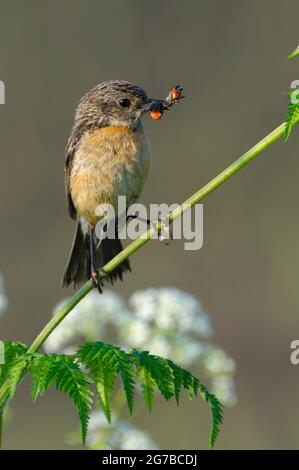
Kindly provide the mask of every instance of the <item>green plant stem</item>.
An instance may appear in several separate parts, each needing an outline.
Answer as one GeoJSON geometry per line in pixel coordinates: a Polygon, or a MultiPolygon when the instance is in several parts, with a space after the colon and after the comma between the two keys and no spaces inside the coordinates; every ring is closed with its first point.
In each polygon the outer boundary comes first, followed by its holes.
{"type": "MultiPolygon", "coordinates": [[[[200,201],[210,193],[220,186],[251,161],[264,150],[284,135],[285,127],[284,122],[275,129],[244,154],[237,160],[220,173],[177,208],[169,214],[167,218],[169,223],[171,223],[182,215],[186,211],[200,201]]],[[[93,281],[88,281],[81,289],[76,292],[74,296],[63,305],[57,312],[36,338],[30,347],[29,352],[33,353],[37,351],[51,333],[73,309],[94,287],[93,281]]],[[[127,258],[139,249],[145,244],[157,233],[154,227],[153,227],[146,231],[142,237],[135,240],[131,243],[120,253],[110,261],[103,267],[104,271],[108,273],[112,271],[127,258]]],[[[104,278],[104,274],[99,274],[99,277],[104,278]]]]}

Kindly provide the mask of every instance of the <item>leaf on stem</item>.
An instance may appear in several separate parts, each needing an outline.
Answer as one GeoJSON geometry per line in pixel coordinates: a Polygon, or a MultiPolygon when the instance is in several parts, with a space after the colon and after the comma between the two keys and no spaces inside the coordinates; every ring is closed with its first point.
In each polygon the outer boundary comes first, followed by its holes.
{"type": "Polygon", "coordinates": [[[298,54],[299,56],[299,47],[298,45],[290,55],[289,53],[288,59],[292,59],[296,57],[298,54]]]}

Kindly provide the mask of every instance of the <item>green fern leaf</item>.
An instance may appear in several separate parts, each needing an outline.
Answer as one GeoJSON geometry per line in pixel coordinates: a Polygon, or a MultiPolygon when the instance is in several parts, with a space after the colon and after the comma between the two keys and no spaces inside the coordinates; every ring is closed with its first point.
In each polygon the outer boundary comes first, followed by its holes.
{"type": "Polygon", "coordinates": [[[18,342],[4,341],[4,355],[5,363],[0,365],[0,410],[3,410],[5,404],[9,398],[13,396],[16,387],[15,380],[20,380],[22,373],[21,369],[23,365],[23,359],[28,347],[23,344],[18,342]],[[17,359],[22,358],[21,362],[17,359]]]}
{"type": "Polygon", "coordinates": [[[212,424],[209,443],[213,449],[223,418],[223,407],[216,397],[208,392],[205,386],[188,371],[180,367],[172,361],[150,354],[146,351],[133,350],[131,353],[127,353],[119,348],[111,345],[99,342],[82,344],[75,357],[63,355],[56,355],[26,354],[27,347],[21,343],[5,342],[5,364],[0,366],[0,414],[8,399],[13,397],[17,386],[27,369],[32,375],[32,397],[34,401],[47,390],[55,379],[57,390],[68,394],[77,408],[80,420],[82,439],[85,444],[92,399],[92,394],[90,390],[90,379],[80,368],[77,360],[84,364],[89,370],[97,389],[107,420],[111,421],[111,398],[117,373],[121,376],[127,400],[130,413],[132,413],[134,405],[135,383],[135,375],[139,377],[142,390],[147,406],[151,410],[155,388],[159,390],[162,396],[167,400],[174,396],[178,404],[182,388],[186,389],[190,398],[194,398],[199,393],[211,408],[212,424]]]}
{"type": "Polygon", "coordinates": [[[130,414],[133,413],[135,393],[135,372],[131,357],[122,351],[118,356],[118,371],[122,379],[123,384],[126,396],[128,407],[130,414]]]}
{"type": "Polygon", "coordinates": [[[297,46],[294,51],[291,52],[293,53],[289,54],[288,59],[292,59],[299,55],[299,46],[297,46]]]}
{"type": "Polygon", "coordinates": [[[161,395],[167,400],[174,396],[178,404],[182,388],[186,389],[190,398],[196,397],[199,391],[202,398],[206,401],[210,408],[212,417],[212,426],[210,436],[210,447],[213,448],[217,437],[219,433],[223,417],[223,408],[221,404],[215,396],[209,393],[205,386],[195,377],[188,371],[182,368],[173,362],[151,354],[147,351],[142,351],[134,350],[130,353],[126,353],[117,347],[99,342],[94,343],[86,343],[81,346],[76,354],[78,358],[89,370],[95,382],[100,384],[100,394],[102,402],[107,403],[103,407],[108,420],[111,418],[111,412],[107,407],[108,402],[110,404],[112,389],[114,384],[115,374],[108,378],[106,386],[102,375],[104,370],[111,374],[116,373],[120,374],[122,378],[128,401],[129,409],[133,411],[134,393],[134,372],[139,378],[144,398],[149,409],[151,409],[153,400],[154,392],[156,388],[160,391],[161,395]],[[108,393],[105,397],[104,393],[108,386],[108,393]]]}
{"type": "Polygon", "coordinates": [[[111,406],[112,394],[117,373],[117,363],[112,361],[115,356],[111,347],[103,343],[84,343],[80,348],[77,354],[78,358],[89,370],[96,387],[104,412],[108,422],[111,423],[111,406]],[[105,361],[102,359],[105,355],[105,361]],[[110,365],[106,366],[108,362],[110,365]]]}
{"type": "Polygon", "coordinates": [[[287,117],[285,123],[285,141],[287,141],[291,133],[294,126],[298,120],[299,118],[299,107],[298,103],[292,103],[291,100],[289,101],[287,117]]]}
{"type": "Polygon", "coordinates": [[[174,391],[174,393],[176,400],[178,406],[179,404],[180,395],[183,384],[183,372],[182,368],[177,365],[172,361],[171,360],[167,360],[168,364],[172,371],[173,377],[174,391]]]}
{"type": "Polygon", "coordinates": [[[151,375],[148,370],[144,367],[140,367],[139,375],[140,379],[142,392],[149,411],[151,411],[152,407],[154,393],[155,383],[151,376],[151,375]]]}
{"type": "Polygon", "coordinates": [[[212,425],[209,442],[210,448],[214,448],[216,440],[219,434],[220,430],[220,426],[223,421],[223,405],[219,401],[213,394],[209,393],[204,385],[200,384],[199,388],[201,395],[204,399],[209,405],[211,411],[212,419],[212,425]]]}
{"type": "Polygon", "coordinates": [[[173,377],[171,369],[168,364],[166,360],[157,356],[150,355],[148,351],[144,351],[140,352],[133,349],[132,356],[137,362],[137,366],[146,370],[150,375],[152,379],[156,384],[162,395],[168,401],[174,394],[173,377]]]}
{"type": "Polygon", "coordinates": [[[23,372],[26,367],[29,358],[25,355],[15,358],[9,365],[9,368],[6,375],[4,380],[1,385],[0,390],[0,409],[4,409],[3,408],[8,400],[13,398],[16,388],[22,376],[23,372]]]}
{"type": "Polygon", "coordinates": [[[192,374],[188,371],[182,368],[182,377],[183,387],[187,390],[189,398],[193,399],[196,395],[196,389],[194,385],[194,378],[192,374]]]}
{"type": "Polygon", "coordinates": [[[36,401],[37,397],[42,395],[49,387],[55,378],[55,377],[60,366],[59,358],[58,360],[56,355],[44,355],[36,354],[30,364],[30,370],[32,382],[32,400],[36,401]]]}
{"type": "Polygon", "coordinates": [[[104,367],[117,371],[115,372],[121,376],[127,401],[129,411],[131,415],[134,407],[135,387],[135,372],[131,357],[119,348],[102,342],[96,342],[92,343],[86,343],[81,346],[77,352],[77,356],[82,363],[90,370],[96,381],[98,380],[97,373],[97,366],[102,363],[104,367]]]}
{"type": "Polygon", "coordinates": [[[96,388],[98,392],[103,409],[108,422],[111,423],[111,406],[112,394],[115,382],[116,376],[116,370],[111,368],[106,367],[101,364],[97,370],[97,374],[95,377],[96,388]]]}
{"type": "Polygon", "coordinates": [[[32,378],[32,398],[34,402],[37,397],[45,392],[54,380],[55,380],[57,390],[68,394],[76,407],[80,418],[81,432],[83,444],[85,444],[92,401],[92,393],[90,389],[90,380],[87,375],[82,372],[75,358],[71,356],[61,355],[47,355],[35,354],[28,368],[32,378]]]}
{"type": "Polygon", "coordinates": [[[4,364],[0,364],[0,385],[5,379],[5,377],[13,360],[19,356],[25,354],[28,348],[27,346],[19,342],[3,341],[4,347],[4,360],[5,360],[4,364]]]}
{"type": "Polygon", "coordinates": [[[90,389],[90,380],[81,370],[79,366],[72,357],[62,355],[57,357],[60,366],[57,368],[55,377],[57,390],[61,391],[69,395],[78,411],[81,427],[81,432],[83,444],[85,444],[86,440],[89,418],[92,400],[92,393],[90,389]]]}
{"type": "Polygon", "coordinates": [[[210,448],[214,447],[217,437],[220,431],[220,426],[223,420],[223,406],[215,396],[209,392],[205,386],[195,377],[188,371],[182,368],[183,384],[184,388],[187,389],[190,398],[194,398],[200,392],[201,397],[206,401],[210,408],[212,419],[212,425],[209,442],[210,448]]]}
{"type": "Polygon", "coordinates": [[[28,358],[25,354],[24,356],[18,357],[13,363],[10,368],[9,373],[9,381],[8,379],[9,387],[9,398],[12,399],[15,392],[17,386],[21,378],[23,372],[28,362],[28,358]]]}

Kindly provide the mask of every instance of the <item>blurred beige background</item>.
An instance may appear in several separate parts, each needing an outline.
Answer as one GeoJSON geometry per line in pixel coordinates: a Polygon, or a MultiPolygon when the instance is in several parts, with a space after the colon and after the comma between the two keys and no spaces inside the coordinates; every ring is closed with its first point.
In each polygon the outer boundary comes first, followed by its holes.
{"type": "MultiPolygon", "coordinates": [[[[142,85],[153,96],[164,97],[172,83],[184,85],[186,100],[158,123],[146,118],[153,149],[153,164],[150,179],[143,196],[143,203],[182,201],[270,131],[284,119],[287,107],[285,93],[292,79],[299,79],[299,61],[287,62],[286,57],[298,43],[298,22],[299,6],[297,0],[241,0],[140,1],[50,0],[0,0],[0,79],[6,83],[6,105],[0,106],[1,270],[5,276],[10,304],[8,311],[0,320],[0,337],[30,342],[46,323],[54,305],[67,294],[60,289],[60,280],[73,235],[74,225],[67,215],[64,198],[63,170],[64,148],[71,127],[75,105],[83,93],[95,84],[108,79],[126,79],[142,85]]],[[[298,208],[299,138],[297,129],[286,144],[280,141],[204,201],[204,248],[198,252],[184,252],[182,242],[175,241],[168,247],[153,241],[132,258],[133,273],[114,288],[126,297],[136,290],[154,286],[175,286],[199,296],[212,318],[216,333],[215,341],[236,360],[238,369],[236,378],[239,404],[225,412],[225,421],[217,448],[297,448],[299,439],[299,367],[289,365],[290,341],[299,337],[298,287],[299,279],[299,217],[298,208]]],[[[26,381],[18,392],[13,404],[14,417],[5,432],[5,449],[69,448],[63,437],[77,425],[77,416],[65,397],[53,391],[33,405],[30,398],[29,385],[26,381]]],[[[136,418],[162,448],[206,448],[208,438],[209,416],[204,405],[186,400],[181,408],[158,402],[150,416],[146,411],[136,418]]]]}

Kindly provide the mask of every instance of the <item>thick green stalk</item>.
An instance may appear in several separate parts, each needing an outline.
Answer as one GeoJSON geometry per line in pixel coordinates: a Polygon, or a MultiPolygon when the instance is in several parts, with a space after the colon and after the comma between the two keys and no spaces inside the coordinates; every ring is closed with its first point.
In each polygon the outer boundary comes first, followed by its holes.
{"type": "MultiPolygon", "coordinates": [[[[190,197],[182,204],[168,215],[168,221],[171,223],[179,217],[192,206],[193,206],[221,185],[252,160],[259,154],[278,139],[284,135],[285,127],[284,122],[275,129],[233,163],[215,177],[198,191],[190,197]]],[[[94,287],[92,281],[88,281],[77,293],[60,308],[34,341],[28,351],[32,353],[37,351],[51,333],[72,310],[94,287]]],[[[135,240],[126,247],[126,248],[102,268],[108,273],[112,271],[123,261],[139,249],[153,237],[156,233],[154,228],[150,228],[142,237],[135,240]]],[[[104,277],[101,273],[99,277],[104,277]]]]}

